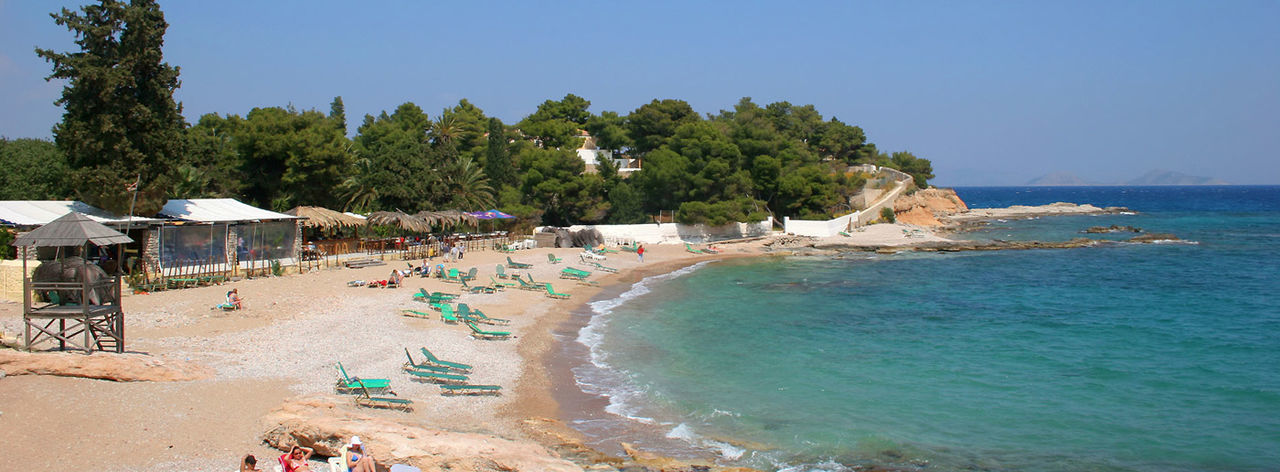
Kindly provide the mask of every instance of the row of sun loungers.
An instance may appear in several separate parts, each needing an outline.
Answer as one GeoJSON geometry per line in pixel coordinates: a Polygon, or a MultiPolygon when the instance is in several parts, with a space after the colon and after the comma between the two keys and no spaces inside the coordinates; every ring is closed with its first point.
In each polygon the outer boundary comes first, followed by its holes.
{"type": "MultiPolygon", "coordinates": [[[[421,360],[415,360],[407,348],[405,350],[407,360],[402,369],[413,379],[438,384],[441,388],[442,395],[501,395],[502,386],[496,385],[468,384],[472,366],[466,364],[441,360],[424,347],[420,350],[423,356],[421,360]]],[[[391,391],[389,379],[362,378],[349,376],[340,361],[336,365],[339,375],[335,389],[339,393],[356,395],[355,402],[359,407],[384,408],[412,411],[414,401],[396,396],[395,392],[391,391]]]]}

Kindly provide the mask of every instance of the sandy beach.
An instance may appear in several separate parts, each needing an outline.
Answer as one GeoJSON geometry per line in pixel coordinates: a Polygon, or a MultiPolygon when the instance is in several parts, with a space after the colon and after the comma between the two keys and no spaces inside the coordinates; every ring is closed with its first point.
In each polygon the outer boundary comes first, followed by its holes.
{"type": "MultiPolygon", "coordinates": [[[[123,382],[51,375],[8,375],[0,379],[0,433],[20,450],[41,452],[16,456],[9,464],[19,469],[85,468],[105,471],[163,468],[175,470],[228,470],[246,453],[272,462],[280,453],[263,439],[272,426],[271,411],[301,399],[327,401],[364,422],[376,421],[541,444],[553,460],[568,450],[582,450],[579,434],[559,422],[566,407],[578,412],[598,408],[573,385],[556,339],[572,339],[570,317],[604,289],[615,293],[648,276],[669,272],[701,261],[788,254],[829,243],[861,247],[923,245],[947,240],[927,228],[898,224],[880,224],[823,240],[780,235],[739,242],[717,243],[720,254],[691,254],[681,245],[648,245],[644,263],[629,252],[612,253],[604,263],[619,270],[615,275],[594,270],[591,286],[557,278],[562,267],[582,267],[579,248],[541,248],[510,254],[513,260],[534,264],[526,273],[572,296],[569,300],[552,299],[541,293],[510,288],[493,294],[465,294],[458,300],[512,323],[498,329],[515,333],[510,340],[481,340],[471,337],[468,326],[444,323],[426,304],[411,298],[419,289],[459,294],[461,286],[433,278],[411,277],[398,289],[347,287],[348,281],[385,279],[393,268],[402,269],[422,261],[387,260],[386,265],[359,269],[332,268],[296,275],[241,280],[221,285],[124,296],[129,351],[153,360],[201,368],[198,380],[167,382],[123,382]],[[417,359],[419,347],[427,347],[441,358],[473,365],[469,383],[502,385],[501,396],[443,396],[436,384],[415,382],[401,370],[407,348],[417,359]],[[411,413],[355,407],[350,396],[333,394],[339,361],[351,376],[389,379],[397,396],[415,401],[411,413]],[[233,287],[247,300],[244,311],[212,310],[233,287]],[[403,308],[431,313],[430,319],[401,316],[403,308]],[[548,253],[565,260],[558,264],[548,263],[548,253]]],[[[479,282],[487,282],[509,253],[479,250],[446,267],[479,269],[479,282]]],[[[0,328],[10,343],[21,334],[21,304],[0,302],[0,328]]],[[[591,450],[577,458],[568,470],[585,467],[605,457],[591,450]]]]}

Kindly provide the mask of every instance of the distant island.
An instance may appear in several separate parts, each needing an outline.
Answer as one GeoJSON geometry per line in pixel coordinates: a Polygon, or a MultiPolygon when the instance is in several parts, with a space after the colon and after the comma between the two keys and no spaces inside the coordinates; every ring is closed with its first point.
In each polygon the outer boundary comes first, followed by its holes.
{"type": "Polygon", "coordinates": [[[1188,175],[1180,172],[1156,169],[1148,172],[1137,178],[1122,182],[1102,182],[1085,180],[1072,173],[1062,171],[1049,173],[1031,180],[1025,184],[1029,186],[1094,186],[1121,185],[1144,186],[1175,185],[1230,185],[1230,183],[1217,178],[1188,175]]]}

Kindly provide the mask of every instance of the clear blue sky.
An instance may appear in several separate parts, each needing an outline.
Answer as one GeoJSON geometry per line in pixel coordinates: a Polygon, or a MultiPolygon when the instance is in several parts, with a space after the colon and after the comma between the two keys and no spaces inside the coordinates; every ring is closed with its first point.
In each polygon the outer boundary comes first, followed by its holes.
{"type": "MultiPolygon", "coordinates": [[[[167,19],[166,61],[181,67],[182,86],[177,94],[189,122],[206,113],[245,114],[254,107],[288,105],[325,110],[334,96],[343,96],[353,132],[360,119],[410,100],[434,115],[463,97],[510,124],[531,113],[541,101],[574,93],[592,101],[591,110],[627,113],[654,98],[683,98],[702,114],[728,108],[745,95],[762,104],[777,101],[815,105],[822,114],[861,126],[883,151],[907,150],[933,161],[940,185],[1018,184],[1051,171],[1069,171],[1089,180],[1124,181],[1156,168],[1250,184],[1280,184],[1280,1],[1175,1],[1029,2],[1009,1],[759,2],[496,2],[163,1],[167,19]]],[[[75,8],[76,2],[0,0],[0,136],[48,138],[62,111],[53,105],[62,84],[44,82],[51,68],[33,54],[33,47],[72,50],[74,37],[47,16],[60,4],[75,8]]]]}

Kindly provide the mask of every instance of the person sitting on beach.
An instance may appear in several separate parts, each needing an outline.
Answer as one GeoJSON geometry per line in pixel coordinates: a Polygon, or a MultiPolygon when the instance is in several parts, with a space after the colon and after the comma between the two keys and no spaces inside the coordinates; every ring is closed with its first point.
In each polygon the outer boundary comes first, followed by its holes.
{"type": "Polygon", "coordinates": [[[257,459],[251,454],[244,456],[241,462],[239,472],[261,472],[261,470],[256,467],[257,459]]]}
{"type": "Polygon", "coordinates": [[[238,289],[233,289],[227,293],[227,305],[233,306],[237,310],[242,309],[243,305],[243,300],[238,294],[238,289]]]}
{"type": "Polygon", "coordinates": [[[393,284],[399,286],[403,280],[403,274],[398,270],[392,269],[390,277],[389,275],[388,284],[393,284]]]}
{"type": "Polygon", "coordinates": [[[348,472],[376,472],[376,464],[371,454],[363,444],[359,436],[352,436],[348,449],[347,459],[346,464],[348,472]]]}
{"type": "Polygon", "coordinates": [[[281,456],[279,460],[284,472],[312,472],[308,460],[314,452],[313,448],[309,448],[295,445],[288,453],[281,456]]]}

